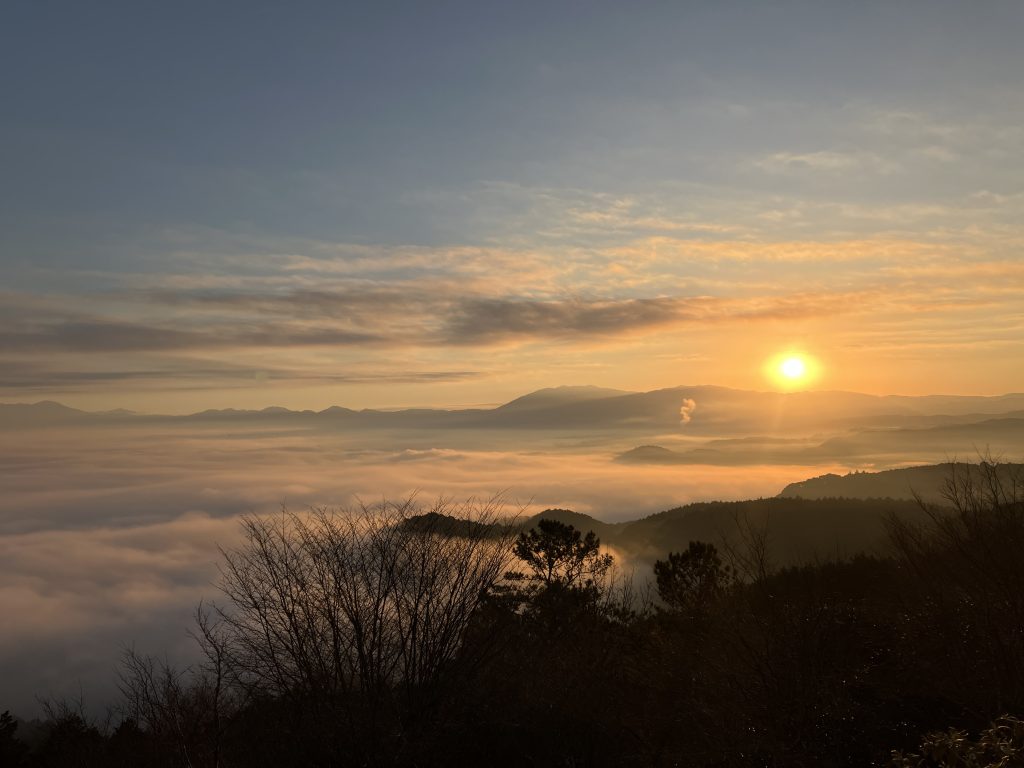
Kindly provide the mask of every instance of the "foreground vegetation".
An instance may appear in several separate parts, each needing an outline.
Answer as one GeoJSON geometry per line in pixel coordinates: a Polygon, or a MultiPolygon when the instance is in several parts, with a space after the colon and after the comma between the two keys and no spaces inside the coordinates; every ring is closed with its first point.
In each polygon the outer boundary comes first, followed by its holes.
{"type": "Polygon", "coordinates": [[[245,520],[244,544],[224,553],[219,604],[199,606],[195,633],[206,662],[182,671],[130,651],[122,669],[123,700],[115,726],[101,729],[70,707],[55,705],[30,750],[9,715],[0,720],[0,766],[601,766],[1024,766],[1024,688],[1024,501],[1020,486],[982,464],[982,474],[950,476],[944,508],[927,507],[924,525],[890,518],[891,553],[776,568],[771,561],[770,530],[737,517],[733,543],[695,542],[655,563],[653,580],[624,578],[594,535],[550,518],[523,532],[501,520],[497,503],[457,508],[442,503],[425,515],[412,504],[381,504],[352,516],[326,511],[245,520]]]}

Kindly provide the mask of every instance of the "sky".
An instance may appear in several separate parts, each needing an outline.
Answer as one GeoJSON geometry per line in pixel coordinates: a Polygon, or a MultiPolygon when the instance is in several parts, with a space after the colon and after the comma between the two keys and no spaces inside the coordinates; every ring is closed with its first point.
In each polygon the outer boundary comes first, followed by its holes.
{"type": "Polygon", "coordinates": [[[0,168],[0,400],[179,413],[211,407],[460,406],[501,402],[540,387],[584,383],[639,391],[693,383],[770,390],[764,364],[787,352],[804,354],[817,376],[805,386],[879,393],[996,394],[1024,389],[1024,6],[1017,2],[695,2],[179,3],[12,0],[0,19],[0,168]]]}

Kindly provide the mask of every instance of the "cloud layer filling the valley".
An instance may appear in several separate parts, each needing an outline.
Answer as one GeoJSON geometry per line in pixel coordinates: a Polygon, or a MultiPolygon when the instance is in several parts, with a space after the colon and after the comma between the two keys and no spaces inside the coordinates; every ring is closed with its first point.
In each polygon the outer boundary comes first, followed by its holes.
{"type": "Polygon", "coordinates": [[[482,447],[458,449],[432,446],[430,436],[410,437],[406,448],[355,435],[215,428],[150,427],[31,430],[3,443],[0,455],[0,562],[4,563],[0,610],[8,618],[0,645],[5,673],[3,706],[28,714],[37,711],[37,695],[84,695],[96,707],[113,696],[112,672],[124,646],[186,660],[192,651],[187,635],[192,610],[200,599],[214,597],[219,545],[230,545],[237,535],[239,514],[272,514],[283,504],[300,511],[310,505],[351,506],[358,497],[370,502],[418,494],[419,499],[488,497],[503,491],[510,509],[572,508],[608,520],[632,518],[697,499],[754,497],[776,493],[787,482],[808,476],[808,467],[624,467],[611,463],[609,453],[580,447],[565,451],[539,434],[530,452],[482,447]]]}

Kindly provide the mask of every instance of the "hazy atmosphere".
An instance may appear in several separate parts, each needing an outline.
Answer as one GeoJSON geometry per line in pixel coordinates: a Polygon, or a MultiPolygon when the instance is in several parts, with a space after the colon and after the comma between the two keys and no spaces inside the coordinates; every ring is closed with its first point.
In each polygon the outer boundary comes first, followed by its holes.
{"type": "MultiPolygon", "coordinates": [[[[86,713],[102,713],[118,695],[116,669],[126,647],[185,664],[200,658],[190,631],[197,602],[219,597],[218,562],[243,539],[242,517],[415,498],[421,505],[501,498],[501,513],[528,521],[548,509],[600,535],[619,572],[653,585],[654,562],[699,536],[729,542],[726,524],[695,502],[888,498],[895,506],[763,510],[779,527],[771,550],[781,566],[860,554],[892,556],[884,515],[921,521],[920,505],[943,502],[939,464],[1024,460],[1024,9],[1016,2],[515,3],[15,2],[0,21],[0,401],[0,680],[0,712],[42,718],[47,697],[78,697],[86,713]]],[[[910,735],[958,722],[945,710],[910,735]]]]}

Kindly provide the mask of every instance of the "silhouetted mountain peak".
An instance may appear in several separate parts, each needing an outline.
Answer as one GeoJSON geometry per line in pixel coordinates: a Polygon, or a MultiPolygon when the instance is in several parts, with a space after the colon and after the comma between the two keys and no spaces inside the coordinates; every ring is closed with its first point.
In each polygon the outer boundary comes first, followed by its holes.
{"type": "Polygon", "coordinates": [[[566,509],[553,508],[542,511],[530,518],[522,526],[527,529],[534,527],[542,519],[555,520],[561,523],[572,526],[584,534],[592,531],[600,537],[609,525],[589,515],[566,509]]]}
{"type": "Polygon", "coordinates": [[[622,463],[640,463],[644,464],[655,463],[679,463],[681,458],[678,452],[656,445],[642,445],[624,452],[615,457],[616,461],[622,463]]]}
{"type": "Polygon", "coordinates": [[[568,386],[568,385],[541,389],[515,399],[501,406],[497,410],[527,410],[550,407],[575,402],[582,402],[633,394],[627,391],[589,385],[579,386],[568,386]]]}
{"type": "Polygon", "coordinates": [[[11,404],[10,407],[17,408],[33,409],[39,411],[46,411],[55,413],[82,414],[87,412],[70,407],[56,401],[50,400],[44,400],[29,404],[11,404]]]}
{"type": "Polygon", "coordinates": [[[0,424],[20,428],[32,426],[48,426],[64,422],[76,422],[89,418],[92,414],[66,406],[54,401],[47,400],[29,404],[25,403],[0,404],[0,424]]]}

